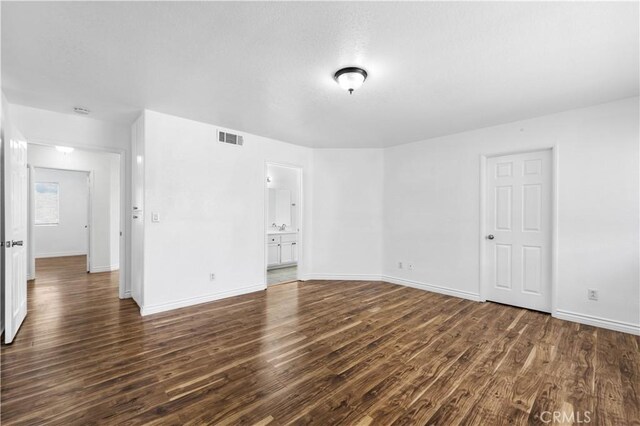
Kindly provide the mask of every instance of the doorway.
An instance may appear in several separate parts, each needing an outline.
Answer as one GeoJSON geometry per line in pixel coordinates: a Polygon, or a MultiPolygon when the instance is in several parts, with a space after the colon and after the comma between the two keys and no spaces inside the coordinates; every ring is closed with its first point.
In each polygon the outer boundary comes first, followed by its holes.
{"type": "Polygon", "coordinates": [[[120,180],[121,158],[120,154],[41,145],[29,143],[27,153],[29,167],[29,248],[28,277],[37,284],[42,282],[39,272],[42,268],[49,270],[57,265],[74,264],[74,271],[81,263],[85,273],[114,273],[120,269],[121,246],[121,184],[120,180]]]}
{"type": "Polygon", "coordinates": [[[552,150],[542,150],[483,158],[485,168],[483,190],[483,217],[481,241],[481,252],[483,269],[481,289],[486,300],[550,313],[552,309],[552,226],[553,195],[552,150]]]}
{"type": "Polygon", "coordinates": [[[298,167],[271,163],[267,163],[265,179],[265,278],[267,286],[297,281],[299,275],[298,266],[301,250],[301,233],[302,173],[302,169],[298,167]]]}
{"type": "MultiPolygon", "coordinates": [[[[90,272],[91,268],[90,243],[90,172],[40,167],[33,167],[30,173],[32,184],[32,199],[30,203],[33,234],[30,246],[30,257],[34,259],[53,258],[77,256],[85,258],[86,272],[90,272]]],[[[31,267],[28,274],[31,279],[35,278],[35,268],[31,267]]]]}

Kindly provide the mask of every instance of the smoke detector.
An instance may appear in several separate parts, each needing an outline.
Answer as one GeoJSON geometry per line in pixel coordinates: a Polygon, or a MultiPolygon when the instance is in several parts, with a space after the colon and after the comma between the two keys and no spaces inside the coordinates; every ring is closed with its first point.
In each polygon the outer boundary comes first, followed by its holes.
{"type": "Polygon", "coordinates": [[[90,112],[91,111],[83,107],[74,107],[73,109],[75,113],[82,115],[88,115],[90,112]]]}

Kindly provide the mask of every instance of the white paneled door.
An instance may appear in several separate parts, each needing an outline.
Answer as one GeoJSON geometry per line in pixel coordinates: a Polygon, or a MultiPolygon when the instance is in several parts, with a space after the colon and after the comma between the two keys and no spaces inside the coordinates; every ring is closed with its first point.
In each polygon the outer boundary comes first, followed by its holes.
{"type": "Polygon", "coordinates": [[[551,150],[532,152],[488,158],[486,172],[486,233],[484,237],[486,274],[485,290],[487,300],[547,312],[551,310],[551,150]]]}
{"type": "Polygon", "coordinates": [[[9,128],[3,130],[3,157],[4,163],[3,172],[4,190],[3,194],[4,222],[4,242],[3,247],[4,265],[3,278],[5,285],[5,298],[4,309],[5,343],[11,343],[27,314],[27,210],[28,196],[27,143],[18,133],[9,128]]]}

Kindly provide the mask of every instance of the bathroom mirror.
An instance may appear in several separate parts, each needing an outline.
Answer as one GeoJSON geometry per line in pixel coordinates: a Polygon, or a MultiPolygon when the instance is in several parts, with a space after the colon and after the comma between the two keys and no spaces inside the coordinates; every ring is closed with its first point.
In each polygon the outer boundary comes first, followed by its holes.
{"type": "Polygon", "coordinates": [[[275,223],[279,226],[285,224],[289,229],[291,226],[291,192],[288,190],[269,188],[269,225],[275,223]]]}

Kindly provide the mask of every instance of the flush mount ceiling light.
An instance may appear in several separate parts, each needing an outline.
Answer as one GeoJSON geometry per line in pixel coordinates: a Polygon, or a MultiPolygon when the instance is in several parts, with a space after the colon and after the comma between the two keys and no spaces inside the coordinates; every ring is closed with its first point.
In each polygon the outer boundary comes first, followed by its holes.
{"type": "Polygon", "coordinates": [[[74,149],[73,147],[59,146],[55,146],[56,150],[62,153],[66,154],[70,153],[74,151],[74,149]]]}
{"type": "Polygon", "coordinates": [[[349,67],[338,70],[335,74],[334,78],[341,88],[348,90],[351,95],[354,90],[358,89],[362,85],[366,79],[368,74],[364,69],[356,67],[349,67]]]}
{"type": "Polygon", "coordinates": [[[91,111],[86,108],[80,107],[75,107],[73,108],[75,113],[83,115],[88,115],[90,112],[91,111]]]}

